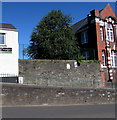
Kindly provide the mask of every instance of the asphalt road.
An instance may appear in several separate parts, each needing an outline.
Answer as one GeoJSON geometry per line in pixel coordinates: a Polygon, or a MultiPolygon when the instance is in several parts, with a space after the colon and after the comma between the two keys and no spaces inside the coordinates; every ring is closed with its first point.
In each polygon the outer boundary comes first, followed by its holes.
{"type": "Polygon", "coordinates": [[[61,106],[63,105],[59,106],[26,106],[24,107],[25,106],[19,107],[3,107],[2,110],[2,118],[115,118],[115,105],[113,104],[105,104],[103,105],[77,105],[61,106]]]}

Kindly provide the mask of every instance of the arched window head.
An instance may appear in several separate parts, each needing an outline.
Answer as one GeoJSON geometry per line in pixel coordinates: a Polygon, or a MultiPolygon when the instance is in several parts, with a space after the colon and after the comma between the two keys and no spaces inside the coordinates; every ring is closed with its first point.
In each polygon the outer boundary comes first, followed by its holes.
{"type": "Polygon", "coordinates": [[[106,18],[107,22],[113,23],[117,22],[117,19],[115,17],[111,16],[107,16],[106,18]]]}

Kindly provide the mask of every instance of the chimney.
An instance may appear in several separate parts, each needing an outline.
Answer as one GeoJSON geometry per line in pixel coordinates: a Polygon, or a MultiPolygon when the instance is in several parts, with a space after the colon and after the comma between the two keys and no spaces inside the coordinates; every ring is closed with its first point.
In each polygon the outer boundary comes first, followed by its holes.
{"type": "Polygon", "coordinates": [[[95,10],[95,9],[91,11],[90,12],[90,13],[92,17],[99,16],[99,10],[95,10]]]}

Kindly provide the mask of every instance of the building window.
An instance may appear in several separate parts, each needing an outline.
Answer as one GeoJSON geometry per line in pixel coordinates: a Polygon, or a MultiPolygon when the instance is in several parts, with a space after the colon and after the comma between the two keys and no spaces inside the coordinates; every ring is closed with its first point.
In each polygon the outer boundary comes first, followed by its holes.
{"type": "Polygon", "coordinates": [[[106,59],[105,54],[105,50],[103,50],[102,53],[102,66],[106,66],[106,59]]]}
{"type": "Polygon", "coordinates": [[[111,63],[112,67],[113,67],[117,66],[117,52],[113,50],[111,52],[111,63]]]}
{"type": "Polygon", "coordinates": [[[5,33],[0,33],[0,44],[5,44],[5,33]]]}
{"type": "Polygon", "coordinates": [[[82,55],[85,60],[89,60],[89,51],[83,51],[82,55]]]}
{"type": "Polygon", "coordinates": [[[81,33],[81,44],[85,44],[88,43],[88,35],[87,31],[85,31],[81,33]]]}
{"type": "Polygon", "coordinates": [[[103,31],[103,27],[101,25],[100,28],[100,38],[103,42],[104,38],[103,31]]]}
{"type": "Polygon", "coordinates": [[[107,38],[109,42],[114,42],[114,37],[112,24],[108,23],[107,26],[107,38]]]}

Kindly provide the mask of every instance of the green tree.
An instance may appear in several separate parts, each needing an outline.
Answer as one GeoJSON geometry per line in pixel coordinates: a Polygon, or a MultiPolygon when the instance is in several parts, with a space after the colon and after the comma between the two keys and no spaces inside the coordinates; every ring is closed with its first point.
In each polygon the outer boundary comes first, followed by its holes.
{"type": "Polygon", "coordinates": [[[29,47],[27,49],[27,54],[30,58],[35,59],[73,59],[77,53],[78,49],[78,46],[77,48],[75,37],[70,26],[72,19],[70,16],[65,16],[62,12],[61,10],[53,10],[46,15],[48,16],[43,17],[43,18],[39,23],[34,29],[32,33],[29,47]]]}

